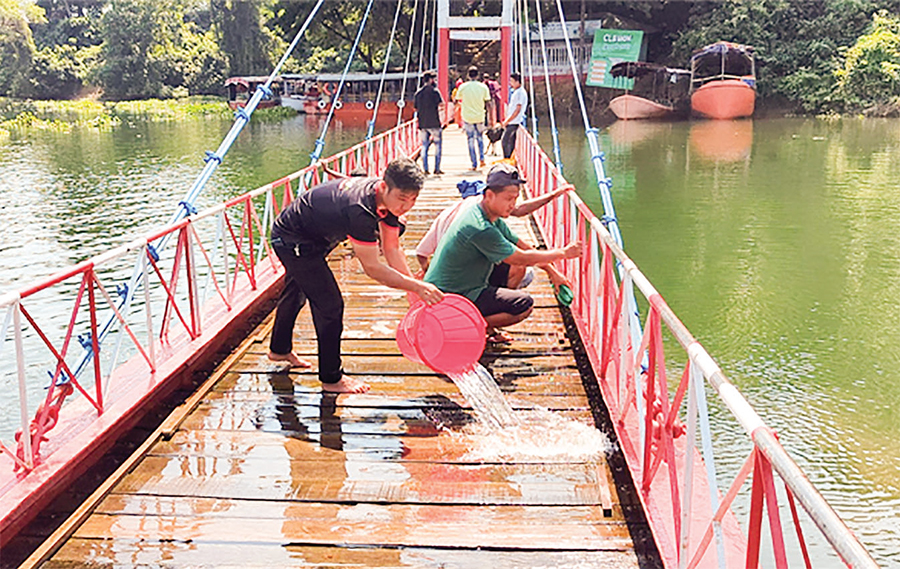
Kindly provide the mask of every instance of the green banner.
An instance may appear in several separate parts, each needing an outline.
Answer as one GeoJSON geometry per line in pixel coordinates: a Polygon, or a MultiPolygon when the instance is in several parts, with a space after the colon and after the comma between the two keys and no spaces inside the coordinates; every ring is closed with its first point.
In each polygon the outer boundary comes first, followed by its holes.
{"type": "Polygon", "coordinates": [[[625,78],[613,78],[608,71],[612,65],[624,61],[639,61],[642,50],[643,31],[599,29],[595,31],[592,48],[590,69],[587,75],[587,85],[592,86],[623,89],[629,89],[633,87],[634,80],[625,78]]]}

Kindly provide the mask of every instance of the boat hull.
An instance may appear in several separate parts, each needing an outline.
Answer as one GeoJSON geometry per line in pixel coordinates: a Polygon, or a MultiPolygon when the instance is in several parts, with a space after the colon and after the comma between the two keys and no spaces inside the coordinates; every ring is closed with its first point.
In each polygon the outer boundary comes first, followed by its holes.
{"type": "Polygon", "coordinates": [[[691,96],[691,109],[694,114],[706,118],[724,120],[748,117],[752,115],[754,111],[756,95],[755,89],[743,81],[735,79],[708,82],[693,92],[691,96]]]}
{"type": "Polygon", "coordinates": [[[652,119],[669,117],[675,113],[673,107],[665,105],[640,97],[628,94],[625,94],[610,100],[609,108],[620,120],[652,119]]]}

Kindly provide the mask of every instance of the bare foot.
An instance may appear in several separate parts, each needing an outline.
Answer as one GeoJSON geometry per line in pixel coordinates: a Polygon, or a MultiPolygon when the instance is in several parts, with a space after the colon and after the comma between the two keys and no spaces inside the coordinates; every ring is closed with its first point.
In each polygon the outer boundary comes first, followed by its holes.
{"type": "Polygon", "coordinates": [[[494,331],[489,333],[486,339],[487,343],[492,344],[503,344],[512,342],[513,337],[505,332],[499,329],[495,329],[494,331]]]}
{"type": "Polygon", "coordinates": [[[312,367],[312,363],[299,357],[293,352],[286,354],[276,354],[270,351],[267,356],[270,361],[282,363],[280,362],[288,363],[290,367],[308,368],[312,367]]]}
{"type": "Polygon", "coordinates": [[[335,383],[323,383],[322,386],[323,391],[334,393],[364,393],[370,391],[370,386],[366,383],[360,380],[346,376],[343,376],[341,380],[335,383]]]}

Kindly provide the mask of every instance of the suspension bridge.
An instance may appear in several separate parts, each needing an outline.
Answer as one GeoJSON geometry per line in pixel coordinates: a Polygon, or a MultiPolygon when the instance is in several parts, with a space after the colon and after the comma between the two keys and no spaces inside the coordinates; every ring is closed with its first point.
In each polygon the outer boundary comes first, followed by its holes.
{"type": "MultiPolygon", "coordinates": [[[[573,286],[574,302],[560,309],[546,280],[535,282],[536,314],[513,329],[510,347],[486,350],[482,360],[519,411],[544,407],[550,414],[604,430],[616,444],[607,455],[578,459],[479,458],[470,454],[480,435],[466,434],[472,411],[449,379],[402,358],[393,337],[407,305],[403,293],[375,285],[343,247],[329,257],[347,302],[344,351],[347,370],[373,385],[370,394],[330,396],[318,390],[313,374],[283,371],[264,357],[272,306],[284,272],[266,240],[273,217],[295,197],[316,184],[361,168],[376,177],[392,159],[421,151],[415,121],[404,123],[323,158],[329,112],[309,166],[202,212],[193,205],[323,3],[318,0],[268,82],[255,92],[165,227],[0,298],[0,364],[18,383],[22,428],[14,441],[0,441],[0,547],[30,567],[162,564],[169,566],[438,566],[781,567],[810,566],[808,530],[848,567],[875,567],[876,563],[809,481],[760,417],[624,251],[595,127],[589,121],[568,36],[566,43],[596,179],[604,201],[598,217],[571,191],[514,228],[534,241],[554,248],[579,239],[584,255],[558,264],[573,286]],[[50,526],[58,511],[49,505],[165,399],[189,387],[185,397],[87,498],[50,526]],[[720,472],[710,424],[713,403],[726,411],[716,416],[746,438],[749,451],[737,472],[720,472]],[[35,317],[33,307],[53,293],[73,298],[67,327],[59,333],[35,317]],[[40,407],[28,409],[27,385],[47,382],[51,381],[40,407]],[[750,493],[746,515],[734,513],[735,500],[750,493]]],[[[543,75],[550,107],[553,159],[540,147],[534,111],[531,132],[519,134],[515,156],[533,197],[565,186],[546,62],[530,61],[530,37],[519,24],[536,20],[543,31],[542,3],[504,1],[501,16],[470,19],[449,14],[449,1],[432,4],[440,89],[447,98],[449,42],[458,28],[495,32],[502,47],[502,76],[523,68],[534,101],[535,75],[543,75]]],[[[403,247],[411,250],[437,212],[456,200],[456,181],[473,178],[457,127],[445,130],[443,178],[430,178],[410,216],[403,247]]],[[[314,353],[312,324],[306,315],[297,321],[294,335],[307,355],[314,353]]],[[[343,72],[346,77],[372,5],[370,0],[343,72]]],[[[414,13],[429,4],[415,0],[414,13]]]]}

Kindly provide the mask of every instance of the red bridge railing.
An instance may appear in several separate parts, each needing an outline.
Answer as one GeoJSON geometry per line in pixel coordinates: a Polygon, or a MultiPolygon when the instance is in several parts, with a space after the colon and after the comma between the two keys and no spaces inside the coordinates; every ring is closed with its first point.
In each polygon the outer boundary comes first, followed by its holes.
{"type": "MultiPolygon", "coordinates": [[[[786,539],[791,539],[783,521],[775,479],[780,477],[803,565],[812,567],[796,506],[797,501],[843,561],[851,567],[877,567],[873,559],[786,452],[773,429],[766,425],[699,342],[695,339],[598,219],[578,196],[569,191],[565,200],[556,200],[534,214],[548,248],[559,247],[578,239],[584,244],[584,256],[563,263],[576,295],[570,310],[581,337],[665,565],[670,568],[717,567],[759,567],[761,552],[779,569],[789,566],[786,539]],[[724,496],[719,491],[704,382],[713,388],[735,422],[732,428],[743,427],[753,447],[724,496]],[[672,393],[663,341],[664,329],[676,338],[686,362],[672,393]],[[730,507],[751,473],[749,518],[745,535],[730,507]],[[643,328],[633,310],[635,289],[649,308],[643,328]],[[763,550],[762,519],[767,516],[772,547],[763,550]]],[[[545,194],[568,183],[531,136],[521,130],[517,142],[517,160],[535,195],[545,194]]]]}
{"type": "Polygon", "coordinates": [[[176,356],[216,331],[215,322],[233,309],[235,301],[256,295],[261,279],[271,283],[282,275],[282,267],[268,245],[268,232],[275,215],[300,191],[336,175],[362,168],[370,175],[380,175],[387,163],[398,156],[414,156],[420,144],[414,120],[271,183],[189,217],[11,293],[0,296],[0,372],[17,383],[21,426],[13,442],[0,440],[0,491],[10,471],[32,472],[50,459],[55,451],[89,427],[84,418],[104,416],[113,404],[130,405],[124,398],[145,396],[148,389],[132,390],[135,377],[155,378],[176,356]],[[32,418],[28,406],[28,387],[35,384],[48,387],[32,418]],[[61,327],[55,313],[41,312],[39,305],[51,302],[58,306],[68,301],[67,325],[61,327]],[[174,240],[174,251],[157,251],[158,243],[174,240]],[[130,370],[127,385],[115,380],[124,367],[130,370]],[[120,284],[130,272],[133,276],[127,285],[120,284]],[[77,364],[79,359],[88,363],[81,370],[77,364]]]}

